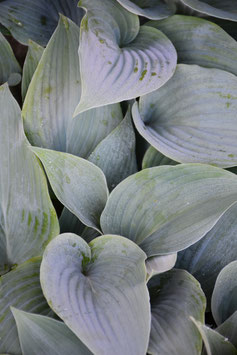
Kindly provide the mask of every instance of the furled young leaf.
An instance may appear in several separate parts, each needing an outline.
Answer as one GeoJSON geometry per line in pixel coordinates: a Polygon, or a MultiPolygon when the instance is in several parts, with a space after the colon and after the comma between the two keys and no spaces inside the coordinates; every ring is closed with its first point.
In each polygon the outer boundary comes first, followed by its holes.
{"type": "Polygon", "coordinates": [[[205,345],[207,355],[237,355],[237,349],[229,342],[227,338],[224,337],[218,333],[214,330],[204,325],[192,317],[191,318],[191,319],[199,331],[201,335],[205,345]]]}
{"type": "Polygon", "coordinates": [[[202,342],[200,334],[190,320],[190,314],[202,323],[204,322],[205,306],[206,302],[205,297],[198,282],[187,271],[174,269],[163,274],[153,277],[148,284],[151,300],[151,306],[152,318],[150,340],[148,350],[148,354],[153,354],[192,355],[199,355],[202,347],[202,342]]]}
{"type": "Polygon", "coordinates": [[[157,166],[166,165],[177,165],[178,163],[169,158],[165,156],[154,148],[153,146],[150,146],[147,150],[143,158],[142,165],[142,169],[144,169],[157,166]]]}
{"type": "Polygon", "coordinates": [[[216,327],[216,331],[225,337],[236,347],[237,347],[237,311],[236,311],[226,320],[217,328],[216,327]]]}
{"type": "Polygon", "coordinates": [[[236,140],[237,130],[237,118],[236,114],[237,106],[237,77],[230,73],[217,69],[209,69],[191,65],[179,64],[175,73],[168,83],[158,90],[140,98],[139,106],[135,102],[132,112],[135,125],[142,136],[159,151],[173,160],[181,162],[195,162],[212,164],[222,167],[229,167],[237,165],[237,144],[236,140]]]}
{"type": "Polygon", "coordinates": [[[115,0],[99,0],[95,1],[85,0],[81,0],[80,4],[87,12],[82,21],[79,53],[81,69],[82,89],[82,94],[80,102],[75,111],[75,115],[91,108],[135,98],[155,90],[164,84],[173,75],[176,65],[177,55],[174,47],[168,38],[161,32],[153,28],[144,26],[140,27],[138,17],[125,9],[115,0]]]}
{"type": "Polygon", "coordinates": [[[129,11],[135,14],[151,19],[158,20],[170,16],[174,13],[175,9],[175,7],[166,2],[162,0],[117,0],[121,5],[129,11]]]}
{"type": "Polygon", "coordinates": [[[231,0],[224,0],[226,1],[220,0],[178,0],[182,3],[192,9],[202,14],[210,16],[229,20],[233,21],[237,21],[237,4],[235,1],[231,0]]]}
{"type": "Polygon", "coordinates": [[[170,254],[186,248],[202,238],[215,224],[228,207],[237,200],[237,176],[223,169],[201,164],[180,164],[176,166],[163,166],[143,170],[129,177],[119,184],[111,193],[105,208],[101,216],[101,227],[103,232],[122,235],[134,241],[150,256],[160,254],[170,254]]]}
{"type": "Polygon", "coordinates": [[[28,45],[28,40],[30,39],[45,47],[54,30],[57,25],[59,13],[63,14],[71,19],[79,25],[83,14],[83,10],[77,7],[77,0],[39,0],[41,1],[33,0],[5,0],[0,2],[0,22],[6,27],[19,42],[28,45]]]}
{"type": "Polygon", "coordinates": [[[0,352],[8,352],[15,355],[21,355],[19,340],[17,334],[17,330],[13,315],[11,314],[10,305],[25,311],[48,315],[52,314],[52,313],[42,293],[39,277],[39,269],[41,261],[41,258],[37,257],[30,260],[15,268],[15,269],[0,277],[0,340],[0,352]]]}
{"type": "Polygon", "coordinates": [[[217,278],[212,297],[211,303],[212,313],[216,323],[219,325],[223,323],[227,319],[237,310],[237,260],[230,263],[222,269],[217,278]]]}
{"type": "Polygon", "coordinates": [[[101,168],[104,173],[106,177],[109,189],[111,190],[119,183],[127,177],[137,171],[137,167],[135,147],[136,143],[135,133],[132,125],[130,109],[129,109],[123,121],[102,141],[98,145],[89,157],[88,160],[96,165],[101,168]]]}
{"type": "Polygon", "coordinates": [[[15,57],[10,45],[4,36],[0,32],[0,84],[4,84],[7,80],[10,86],[18,85],[21,80],[21,69],[15,57]]]}
{"type": "Polygon", "coordinates": [[[56,355],[68,354],[73,355],[93,355],[86,347],[70,330],[64,323],[45,316],[30,313],[19,310],[15,308],[11,308],[13,314],[16,322],[21,348],[24,355],[37,355],[41,354],[56,355]]]}
{"type": "Polygon", "coordinates": [[[66,324],[83,342],[94,354],[135,355],[144,355],[147,349],[150,329],[150,309],[148,292],[146,286],[145,253],[132,242],[123,237],[112,235],[101,236],[93,240],[89,245],[81,238],[73,234],[61,234],[50,243],[45,252],[41,266],[41,283],[44,294],[53,309],[66,324]]]}
{"type": "Polygon", "coordinates": [[[25,60],[23,68],[23,74],[21,86],[22,97],[24,102],[24,100],[25,96],[34,73],[40,60],[44,50],[44,48],[31,40],[29,40],[28,45],[28,51],[25,60]]]}
{"type": "Polygon", "coordinates": [[[176,262],[177,258],[177,253],[173,253],[175,254],[171,254],[158,256],[151,257],[146,260],[146,266],[148,277],[146,278],[150,278],[155,275],[158,274],[168,271],[173,268],[176,262]]]}
{"type": "Polygon", "coordinates": [[[5,272],[12,265],[21,263],[34,256],[42,254],[44,247],[53,237],[59,233],[58,222],[56,214],[48,193],[47,182],[42,168],[38,160],[30,149],[30,146],[25,136],[21,119],[21,114],[19,106],[11,94],[7,84],[0,87],[0,106],[1,110],[0,119],[0,209],[0,274],[5,272]]]}
{"type": "Polygon", "coordinates": [[[41,148],[32,147],[32,149],[42,162],[45,169],[52,188],[57,198],[86,225],[99,231],[100,229],[99,219],[102,211],[106,203],[108,195],[108,190],[105,177],[102,171],[98,167],[84,159],[69,154],[41,148]]]}
{"type": "Polygon", "coordinates": [[[179,254],[178,262],[175,267],[188,270],[201,284],[207,298],[210,301],[216,279],[219,273],[227,264],[236,259],[237,251],[237,244],[236,240],[237,230],[237,202],[224,213],[216,224],[207,234],[204,238],[179,254]]]}
{"type": "Polygon", "coordinates": [[[237,71],[236,63],[237,57],[237,42],[220,27],[212,22],[199,18],[191,16],[176,15],[162,21],[151,21],[145,25],[148,25],[154,27],[163,32],[172,42],[177,50],[179,63],[190,64],[197,64],[204,67],[217,68],[231,72],[236,75],[237,71]]]}

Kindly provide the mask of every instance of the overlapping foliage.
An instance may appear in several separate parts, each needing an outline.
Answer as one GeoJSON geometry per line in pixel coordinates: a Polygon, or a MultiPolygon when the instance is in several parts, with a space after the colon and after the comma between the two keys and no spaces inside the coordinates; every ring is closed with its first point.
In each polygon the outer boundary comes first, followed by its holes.
{"type": "Polygon", "coordinates": [[[5,36],[0,32],[0,277],[0,353],[15,355],[63,354],[134,355],[201,355],[222,355],[237,354],[237,178],[234,168],[237,164],[237,44],[236,39],[237,6],[234,1],[205,0],[81,0],[78,7],[77,1],[1,0],[0,8],[1,31],[29,47],[22,69],[19,65],[5,36]],[[21,99],[20,106],[10,90],[21,82],[21,99]]]}

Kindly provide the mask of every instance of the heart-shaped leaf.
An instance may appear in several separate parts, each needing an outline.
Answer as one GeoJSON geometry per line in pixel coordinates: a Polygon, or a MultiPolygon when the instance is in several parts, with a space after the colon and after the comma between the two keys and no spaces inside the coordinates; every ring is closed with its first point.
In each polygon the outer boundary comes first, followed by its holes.
{"type": "Polygon", "coordinates": [[[44,48],[31,40],[29,40],[27,54],[24,63],[23,69],[23,73],[21,87],[22,98],[23,100],[24,101],[28,88],[34,73],[41,58],[44,50],[44,48]]]}
{"type": "Polygon", "coordinates": [[[35,0],[5,0],[0,2],[0,21],[5,27],[9,29],[13,36],[20,42],[27,45],[29,39],[33,40],[42,46],[46,45],[54,30],[57,25],[59,13],[63,14],[71,19],[79,25],[83,14],[83,10],[77,7],[78,0],[43,0],[39,1],[35,0]]]}
{"type": "Polygon", "coordinates": [[[19,264],[37,255],[41,255],[45,246],[53,237],[59,233],[59,228],[56,213],[52,204],[48,193],[47,182],[42,168],[38,160],[30,149],[30,146],[24,134],[20,108],[11,94],[7,84],[0,87],[0,105],[1,109],[0,124],[0,198],[0,274],[6,272],[8,268],[15,264],[19,264]]]}
{"type": "Polygon", "coordinates": [[[197,64],[204,67],[217,68],[231,72],[237,76],[237,69],[236,65],[237,55],[237,42],[220,27],[212,22],[192,16],[176,15],[162,21],[151,21],[145,25],[154,27],[163,32],[172,42],[177,50],[179,63],[190,64],[197,64]]]}
{"type": "Polygon", "coordinates": [[[117,0],[121,5],[129,11],[135,14],[151,19],[158,20],[172,15],[175,11],[175,7],[171,4],[162,0],[117,0]]]}
{"type": "Polygon", "coordinates": [[[25,312],[12,307],[11,309],[15,319],[22,351],[24,355],[37,355],[41,354],[60,355],[65,354],[78,355],[93,355],[86,347],[70,330],[64,323],[45,316],[25,312]]]}
{"type": "Polygon", "coordinates": [[[39,269],[41,261],[41,258],[37,257],[27,261],[5,275],[0,277],[0,305],[1,303],[0,312],[0,352],[8,352],[15,355],[21,355],[19,340],[18,338],[16,325],[10,307],[10,305],[25,311],[37,313],[45,315],[51,315],[52,313],[42,293],[39,277],[39,269]]]}
{"type": "Polygon", "coordinates": [[[0,32],[0,84],[4,84],[7,80],[10,86],[18,85],[21,80],[21,68],[16,59],[9,43],[5,37],[0,32]]]}
{"type": "Polygon", "coordinates": [[[109,189],[111,190],[120,182],[130,175],[137,171],[137,166],[135,148],[136,141],[135,134],[132,123],[130,109],[129,109],[123,121],[102,141],[99,144],[91,154],[88,159],[91,162],[98,166],[104,173],[106,177],[109,189]]]}
{"type": "Polygon", "coordinates": [[[150,256],[160,254],[170,254],[186,248],[202,238],[215,224],[221,216],[237,199],[237,176],[223,169],[201,164],[180,164],[176,166],[162,166],[143,170],[127,178],[116,187],[109,196],[106,206],[101,216],[101,227],[103,232],[122,235],[134,241],[150,256]]]}
{"type": "Polygon", "coordinates": [[[95,1],[81,0],[80,4],[87,12],[83,19],[81,26],[81,33],[79,51],[81,69],[82,91],[81,99],[74,114],[85,111],[91,108],[128,100],[155,90],[164,84],[173,74],[176,66],[177,56],[174,46],[164,34],[154,28],[143,26],[139,28],[139,21],[138,16],[134,15],[126,10],[115,0],[99,0],[95,1]]]}
{"type": "Polygon", "coordinates": [[[42,162],[53,190],[58,199],[74,214],[86,225],[100,231],[99,219],[107,200],[108,194],[108,190],[105,177],[102,171],[93,164],[84,159],[69,154],[41,148],[32,147],[32,149],[42,162]]]}
{"type": "Polygon", "coordinates": [[[229,20],[233,21],[237,21],[237,5],[235,1],[231,0],[224,0],[226,1],[218,0],[177,0],[179,1],[193,10],[194,10],[201,13],[202,14],[210,16],[229,20]]]}
{"type": "Polygon", "coordinates": [[[150,339],[148,351],[149,354],[199,355],[201,350],[202,344],[201,338],[198,332],[195,328],[190,319],[190,315],[197,318],[200,322],[204,323],[205,306],[206,302],[205,297],[198,282],[187,272],[183,270],[177,270],[173,269],[163,274],[153,277],[148,283],[151,299],[151,305],[152,319],[150,339]]]}
{"type": "Polygon", "coordinates": [[[147,349],[150,329],[150,311],[148,291],[146,285],[145,253],[131,241],[119,236],[109,235],[96,238],[88,245],[83,239],[73,234],[62,234],[49,244],[45,252],[41,266],[41,283],[44,294],[53,309],[66,324],[83,342],[93,353],[100,355],[104,354],[127,355],[144,355],[147,349]]]}
{"type": "Polygon", "coordinates": [[[167,157],[158,151],[152,146],[150,146],[147,150],[143,158],[142,165],[142,169],[144,169],[157,166],[168,165],[177,165],[178,163],[167,157]]]}
{"type": "Polygon", "coordinates": [[[221,217],[214,227],[210,230],[204,238],[179,254],[178,261],[176,267],[187,270],[200,282],[208,301],[210,301],[216,279],[219,273],[227,264],[236,259],[237,251],[236,234],[237,236],[237,222],[236,218],[237,212],[237,203],[236,203],[228,209],[221,217]]]}
{"type": "Polygon", "coordinates": [[[213,316],[217,325],[221,324],[233,314],[237,309],[237,260],[230,263],[222,269],[217,278],[211,300],[211,305],[213,316]]]}
{"type": "Polygon", "coordinates": [[[230,73],[217,69],[209,69],[191,65],[179,64],[175,73],[168,83],[158,90],[140,98],[139,105],[135,102],[132,112],[135,125],[142,136],[159,151],[173,160],[185,163],[190,162],[208,163],[222,167],[229,167],[237,165],[237,145],[236,141],[237,129],[237,118],[236,114],[237,106],[237,77],[230,73]]]}
{"type": "Polygon", "coordinates": [[[193,322],[199,331],[202,337],[203,341],[205,345],[207,355],[237,355],[237,349],[229,342],[227,338],[224,337],[214,330],[204,325],[192,317],[190,317],[193,322]]]}
{"type": "Polygon", "coordinates": [[[236,311],[226,320],[217,328],[216,327],[216,331],[225,337],[236,347],[237,347],[237,311],[236,311]]]}

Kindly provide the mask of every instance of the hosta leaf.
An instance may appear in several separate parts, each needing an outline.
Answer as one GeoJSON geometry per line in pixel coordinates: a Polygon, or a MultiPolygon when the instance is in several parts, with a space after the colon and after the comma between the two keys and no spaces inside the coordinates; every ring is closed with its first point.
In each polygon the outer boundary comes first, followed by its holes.
{"type": "Polygon", "coordinates": [[[54,30],[57,25],[59,14],[59,12],[70,18],[79,25],[83,14],[83,10],[77,7],[77,0],[43,0],[39,1],[35,0],[5,0],[0,2],[0,22],[9,29],[13,36],[21,43],[28,45],[28,40],[30,39],[42,45],[46,45],[54,30]]]}
{"type": "Polygon", "coordinates": [[[225,337],[236,347],[237,347],[237,311],[236,311],[226,320],[217,328],[216,327],[216,331],[225,337]]]}
{"type": "Polygon", "coordinates": [[[104,173],[106,177],[109,189],[113,189],[116,185],[130,175],[137,171],[137,166],[135,148],[136,143],[135,134],[132,123],[130,109],[129,109],[123,121],[102,141],[98,145],[89,157],[88,160],[96,165],[101,168],[104,173]]]}
{"type": "Polygon", "coordinates": [[[29,40],[28,47],[28,49],[23,68],[23,74],[21,86],[22,97],[24,102],[24,100],[25,96],[34,73],[40,60],[44,50],[44,48],[31,40],[29,40]]]}
{"type": "Polygon", "coordinates": [[[163,154],[176,161],[183,162],[194,162],[207,163],[224,167],[228,167],[237,165],[237,154],[236,133],[237,119],[236,115],[237,105],[237,79],[235,75],[218,69],[208,69],[192,65],[179,64],[174,76],[170,79],[168,83],[158,90],[148,95],[141,97],[139,104],[135,103],[132,112],[134,121],[137,128],[141,135],[152,145],[163,154]]]}
{"type": "Polygon", "coordinates": [[[41,283],[44,294],[53,309],[66,324],[84,343],[94,354],[99,354],[132,355],[130,354],[145,355],[147,347],[150,329],[150,313],[149,298],[145,280],[146,275],[145,268],[145,260],[146,256],[140,248],[130,241],[120,236],[109,235],[96,238],[88,245],[83,239],[73,234],[67,234],[59,235],[46,249],[41,266],[41,283]]]}
{"type": "Polygon", "coordinates": [[[176,15],[162,21],[151,21],[146,24],[156,28],[164,33],[172,42],[177,50],[179,63],[192,64],[197,64],[204,67],[217,68],[231,72],[237,76],[236,59],[237,61],[237,42],[220,27],[212,22],[199,18],[191,16],[176,15]]]}
{"type": "Polygon", "coordinates": [[[65,354],[78,355],[90,355],[92,354],[86,347],[70,330],[64,323],[45,316],[30,313],[19,310],[15,308],[11,308],[16,321],[21,347],[24,355],[37,355],[41,354],[60,355],[65,354]]]}
{"type": "Polygon", "coordinates": [[[186,248],[202,238],[215,224],[228,207],[237,200],[237,177],[233,174],[222,169],[200,164],[180,164],[176,166],[163,166],[143,170],[129,177],[119,184],[111,193],[105,208],[101,216],[101,227],[103,232],[122,235],[134,241],[150,256],[160,254],[170,254],[186,248]]]}
{"type": "Polygon", "coordinates": [[[154,147],[150,146],[147,150],[143,158],[142,165],[142,169],[144,169],[157,166],[166,165],[177,165],[178,163],[167,157],[155,149],[154,147]]]}
{"type": "Polygon", "coordinates": [[[230,263],[222,269],[217,278],[216,282],[212,296],[211,305],[213,316],[217,325],[221,324],[233,314],[237,309],[237,260],[230,263]]]}
{"type": "Polygon", "coordinates": [[[174,5],[173,7],[167,3],[161,0],[117,0],[121,5],[129,11],[135,14],[152,19],[157,20],[168,17],[168,16],[172,15],[175,11],[174,5]]]}
{"type": "Polygon", "coordinates": [[[175,253],[173,254],[165,255],[161,256],[157,256],[151,257],[146,260],[146,266],[148,277],[149,278],[150,278],[154,275],[162,273],[168,271],[173,268],[176,262],[177,258],[177,253],[175,253]]]}
{"type": "Polygon", "coordinates": [[[233,21],[237,21],[237,5],[235,1],[231,0],[224,0],[226,1],[220,0],[178,0],[182,3],[192,9],[203,14],[210,16],[229,20],[233,21]]]}
{"type": "Polygon", "coordinates": [[[222,268],[232,261],[236,259],[237,251],[237,244],[236,240],[237,230],[237,222],[236,218],[237,212],[237,205],[236,203],[228,209],[222,216],[216,224],[207,234],[204,238],[179,254],[177,267],[188,270],[201,284],[206,296],[210,300],[215,283],[217,277],[222,268]]]}
{"type": "Polygon", "coordinates": [[[40,148],[32,147],[32,149],[40,159],[42,162],[53,190],[57,198],[74,214],[87,226],[100,230],[99,219],[102,211],[106,203],[108,195],[108,191],[105,177],[102,171],[93,164],[84,159],[65,153],[40,148]]]}
{"type": "Polygon", "coordinates": [[[47,182],[42,168],[34,154],[30,150],[30,146],[24,134],[20,109],[17,103],[11,94],[7,84],[0,87],[0,106],[1,110],[0,119],[0,196],[0,273],[4,272],[10,265],[18,264],[23,262],[31,257],[42,254],[44,247],[53,237],[59,233],[57,216],[52,204],[48,193],[47,182]]]}
{"type": "Polygon", "coordinates": [[[191,317],[191,319],[196,326],[200,333],[204,342],[206,350],[206,354],[209,355],[237,355],[237,351],[235,347],[229,342],[227,338],[224,337],[218,333],[214,330],[204,325],[195,319],[191,317]]]}
{"type": "Polygon", "coordinates": [[[74,114],[85,111],[90,108],[101,106],[134,98],[157,89],[161,86],[173,75],[176,65],[177,57],[175,49],[169,39],[159,31],[153,28],[144,26],[139,27],[139,20],[137,16],[130,13],[118,4],[116,0],[98,0],[94,2],[87,0],[81,0],[80,4],[87,12],[82,21],[79,53],[81,69],[82,89],[82,96],[74,114]]]}
{"type": "Polygon", "coordinates": [[[0,84],[4,84],[7,80],[10,86],[18,85],[21,80],[21,70],[20,66],[17,61],[10,45],[4,36],[0,32],[0,84]]]}
{"type": "Polygon", "coordinates": [[[150,339],[148,351],[149,354],[176,355],[199,355],[202,347],[202,342],[199,333],[190,320],[190,315],[197,318],[200,322],[204,322],[205,306],[205,296],[198,282],[187,272],[183,270],[175,270],[175,269],[154,277],[148,283],[151,299],[151,306],[152,318],[150,339]]]}
{"type": "Polygon", "coordinates": [[[16,268],[0,278],[0,339],[1,339],[0,346],[0,352],[8,352],[15,355],[21,355],[19,340],[17,334],[17,330],[13,315],[11,314],[10,305],[25,311],[47,315],[53,314],[52,313],[42,293],[39,277],[39,269],[41,261],[41,258],[37,257],[30,260],[16,267],[16,268]]]}

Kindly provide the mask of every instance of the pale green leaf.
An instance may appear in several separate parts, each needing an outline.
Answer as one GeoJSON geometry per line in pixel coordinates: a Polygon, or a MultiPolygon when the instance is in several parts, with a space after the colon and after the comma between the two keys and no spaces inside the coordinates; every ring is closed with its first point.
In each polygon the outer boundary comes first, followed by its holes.
{"type": "Polygon", "coordinates": [[[164,84],[173,75],[176,65],[177,59],[177,55],[174,47],[168,38],[161,32],[151,27],[139,26],[139,20],[137,16],[129,12],[125,9],[115,0],[99,0],[95,1],[81,0],[80,4],[87,12],[82,21],[80,39],[79,54],[81,69],[82,91],[81,99],[75,111],[74,115],[92,108],[135,98],[155,90],[164,84]]]}
{"type": "Polygon", "coordinates": [[[145,253],[135,244],[125,238],[114,235],[109,235],[98,237],[88,244],[81,238],[73,234],[61,234],[49,244],[45,252],[41,266],[41,284],[45,296],[52,308],[65,323],[83,342],[94,354],[100,355],[104,354],[125,355],[144,355],[147,349],[150,329],[150,309],[148,291],[146,286],[145,253]]]}
{"type": "Polygon", "coordinates": [[[201,289],[200,285],[187,271],[174,269],[163,274],[153,277],[148,284],[151,300],[151,306],[152,318],[150,340],[148,349],[148,353],[154,355],[158,354],[167,355],[199,355],[202,347],[202,341],[199,333],[190,320],[190,314],[202,323],[204,322],[205,306],[206,302],[204,293],[201,289]]]}
{"type": "Polygon", "coordinates": [[[149,256],[173,253],[186,248],[202,238],[216,223],[221,216],[237,199],[237,176],[223,169],[201,164],[180,164],[176,166],[164,166],[145,169],[129,177],[119,184],[111,193],[105,208],[101,216],[101,227],[103,232],[122,235],[136,242],[149,256]]]}
{"type": "Polygon", "coordinates": [[[178,163],[167,157],[158,151],[152,146],[150,146],[147,150],[143,158],[142,163],[142,169],[144,169],[157,166],[168,165],[177,165],[178,163]]]}
{"type": "Polygon", "coordinates": [[[223,323],[227,319],[237,310],[237,260],[230,263],[222,269],[217,278],[213,292],[211,302],[212,313],[216,323],[219,325],[223,323]]]}
{"type": "Polygon", "coordinates": [[[31,39],[43,46],[46,45],[53,32],[57,25],[59,14],[59,12],[70,18],[79,25],[83,14],[83,10],[77,7],[78,1],[76,0],[32,0],[5,0],[0,2],[0,21],[12,34],[18,41],[28,46],[28,40],[31,39]]]}
{"type": "Polygon", "coordinates": [[[64,323],[45,316],[25,312],[12,307],[11,309],[15,319],[22,351],[24,355],[39,355],[41,354],[56,355],[68,354],[73,355],[90,355],[92,354],[86,347],[70,330],[64,323]]]}
{"type": "Polygon", "coordinates": [[[0,277],[0,339],[1,339],[0,346],[0,352],[8,352],[15,355],[21,355],[20,346],[15,321],[10,309],[10,306],[26,311],[46,315],[50,315],[52,313],[42,293],[39,277],[39,269],[41,261],[41,258],[37,257],[30,260],[16,267],[15,269],[0,277]]]}
{"type": "Polygon", "coordinates": [[[102,171],[98,167],[84,159],[69,154],[41,148],[32,147],[32,149],[42,162],[47,174],[49,181],[54,192],[59,201],[61,202],[86,225],[100,231],[99,219],[102,211],[106,203],[108,195],[108,190],[105,177],[102,171]]]}
{"type": "Polygon", "coordinates": [[[15,57],[11,47],[6,38],[0,32],[0,84],[2,84],[8,81],[8,84],[11,86],[18,85],[21,80],[21,69],[15,57]]]}
{"type": "Polygon", "coordinates": [[[237,230],[237,205],[236,203],[228,209],[221,217],[214,227],[210,230],[204,238],[179,254],[178,261],[176,267],[187,270],[200,282],[208,301],[210,301],[216,279],[219,273],[227,264],[236,259],[237,251],[237,244],[236,240],[237,230]]]}
{"type": "Polygon", "coordinates": [[[229,167],[237,165],[237,144],[236,140],[237,130],[237,118],[236,114],[237,106],[237,77],[230,73],[217,69],[208,69],[193,65],[179,64],[175,73],[168,83],[158,90],[140,98],[139,105],[135,102],[132,112],[134,121],[137,128],[141,135],[152,145],[163,154],[176,161],[185,163],[190,162],[206,163],[216,165],[222,167],[229,167]]]}
{"type": "Polygon", "coordinates": [[[192,317],[190,317],[192,321],[195,325],[199,331],[202,337],[203,341],[205,345],[207,355],[237,355],[237,351],[235,347],[229,342],[227,338],[224,337],[218,333],[214,330],[204,325],[192,317]]]}
{"type": "Polygon", "coordinates": [[[220,27],[212,22],[199,18],[191,16],[176,15],[161,21],[151,21],[145,25],[154,27],[163,32],[173,43],[178,53],[178,62],[186,64],[197,64],[201,66],[225,70],[237,75],[237,69],[236,65],[237,55],[237,42],[220,27]]]}
{"type": "Polygon", "coordinates": [[[98,166],[104,173],[106,177],[109,189],[111,190],[119,183],[127,177],[137,171],[137,167],[135,147],[136,143],[135,133],[132,125],[130,109],[129,109],[123,121],[103,140],[99,144],[91,154],[88,159],[91,162],[98,166]]]}
{"type": "Polygon", "coordinates": [[[226,320],[217,328],[216,327],[216,331],[225,337],[236,347],[237,347],[237,311],[236,311],[226,320]]]}
{"type": "Polygon", "coordinates": [[[164,255],[151,257],[146,260],[147,278],[147,279],[150,278],[155,275],[158,274],[168,271],[173,268],[176,262],[177,258],[177,253],[173,253],[175,254],[164,255]]]}
{"type": "Polygon", "coordinates": [[[121,5],[129,11],[135,14],[151,19],[157,20],[168,17],[168,16],[172,15],[175,11],[175,7],[168,3],[169,2],[165,2],[162,0],[117,0],[121,5]]]}
{"type": "Polygon", "coordinates": [[[24,134],[20,109],[17,103],[11,94],[7,84],[3,84],[0,88],[0,106],[1,110],[0,125],[0,203],[0,274],[4,272],[12,265],[19,264],[36,255],[41,255],[46,244],[55,236],[59,233],[58,220],[53,206],[48,193],[47,182],[42,168],[38,160],[30,149],[30,146],[24,134]]]}
{"type": "Polygon", "coordinates": [[[23,100],[24,101],[28,88],[34,73],[40,60],[44,50],[44,48],[31,40],[29,40],[28,45],[28,49],[23,68],[23,73],[21,87],[22,98],[23,100]]]}
{"type": "Polygon", "coordinates": [[[193,10],[194,10],[201,13],[202,14],[210,16],[229,20],[233,21],[237,21],[237,4],[235,1],[231,0],[179,0],[179,1],[193,10]]]}

